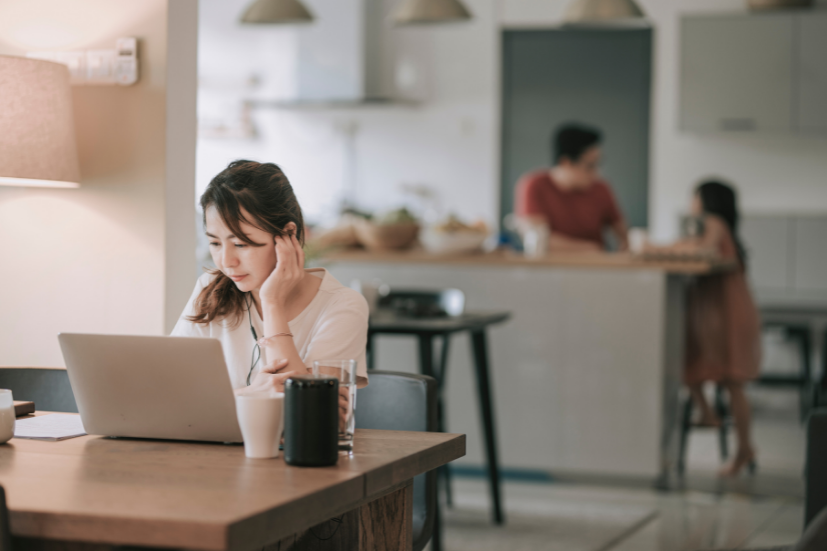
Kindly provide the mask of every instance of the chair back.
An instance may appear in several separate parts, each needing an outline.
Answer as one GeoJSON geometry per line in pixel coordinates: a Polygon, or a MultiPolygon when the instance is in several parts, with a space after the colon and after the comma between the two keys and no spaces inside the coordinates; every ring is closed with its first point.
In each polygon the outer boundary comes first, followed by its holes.
{"type": "MultiPolygon", "coordinates": [[[[369,385],[357,391],[355,420],[356,428],[386,430],[433,431],[438,430],[437,411],[437,381],[431,377],[413,374],[382,371],[371,371],[369,379],[369,385]]],[[[418,476],[414,478],[413,517],[413,550],[418,551],[423,549],[433,534],[437,511],[436,470],[418,476]]]]}
{"type": "Polygon", "coordinates": [[[0,486],[0,551],[12,551],[10,525],[9,518],[9,514],[7,506],[4,487],[0,486]]]}
{"type": "Polygon", "coordinates": [[[11,389],[14,400],[23,401],[33,401],[38,411],[46,411],[77,413],[78,411],[66,370],[62,368],[36,368],[0,367],[0,388],[11,389]]]}

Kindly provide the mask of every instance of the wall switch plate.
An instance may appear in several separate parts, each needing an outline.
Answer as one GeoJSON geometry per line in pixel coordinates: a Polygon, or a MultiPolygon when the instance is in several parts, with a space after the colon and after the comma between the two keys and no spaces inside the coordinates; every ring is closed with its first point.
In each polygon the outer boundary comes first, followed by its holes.
{"type": "Polygon", "coordinates": [[[137,83],[138,77],[137,39],[133,37],[126,37],[117,40],[115,49],[102,49],[79,51],[39,52],[28,53],[26,57],[45,60],[65,64],[69,69],[71,83],[77,85],[118,85],[127,86],[137,83]]]}

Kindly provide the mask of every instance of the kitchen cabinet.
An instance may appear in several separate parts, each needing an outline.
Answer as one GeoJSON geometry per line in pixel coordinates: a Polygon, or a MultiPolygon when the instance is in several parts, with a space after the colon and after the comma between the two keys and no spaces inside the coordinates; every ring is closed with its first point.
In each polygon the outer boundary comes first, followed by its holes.
{"type": "Polygon", "coordinates": [[[793,125],[794,71],[793,63],[795,46],[795,16],[790,14],[768,14],[764,15],[688,16],[681,19],[681,76],[680,125],[683,130],[696,131],[790,131],[793,125]]]}
{"type": "Polygon", "coordinates": [[[795,221],[795,245],[794,286],[804,292],[815,291],[827,292],[827,240],[827,217],[811,216],[800,216],[795,221]]]}
{"type": "Polygon", "coordinates": [[[798,130],[805,133],[827,133],[827,14],[820,13],[796,17],[797,45],[797,62],[796,66],[797,82],[796,121],[798,130]]]}
{"type": "Polygon", "coordinates": [[[783,294],[790,285],[790,275],[792,271],[793,255],[790,245],[793,234],[794,219],[783,215],[752,215],[744,217],[740,230],[741,236],[747,251],[747,259],[748,271],[753,286],[783,294]]]}

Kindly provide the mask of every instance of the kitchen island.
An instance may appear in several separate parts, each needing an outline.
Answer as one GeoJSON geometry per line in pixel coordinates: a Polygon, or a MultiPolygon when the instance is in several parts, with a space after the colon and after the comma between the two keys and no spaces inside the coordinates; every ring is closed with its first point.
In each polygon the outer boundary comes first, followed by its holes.
{"type": "MultiPolygon", "coordinates": [[[[538,260],[501,252],[451,257],[433,256],[421,251],[383,252],[350,251],[330,254],[319,263],[346,285],[356,278],[364,282],[380,281],[394,288],[442,289],[455,287],[465,292],[467,311],[510,310],[513,321],[491,330],[489,340],[495,417],[503,470],[525,476],[603,476],[652,481],[660,481],[675,463],[684,326],[684,289],[689,278],[728,269],[727,265],[701,260],[650,261],[624,254],[554,254],[538,260]]],[[[474,390],[470,343],[465,336],[456,336],[450,350],[445,393],[448,430],[468,434],[468,456],[459,464],[472,468],[482,465],[480,433],[474,390]]],[[[416,372],[417,366],[416,342],[402,337],[381,337],[376,341],[377,369],[416,372]]]]}

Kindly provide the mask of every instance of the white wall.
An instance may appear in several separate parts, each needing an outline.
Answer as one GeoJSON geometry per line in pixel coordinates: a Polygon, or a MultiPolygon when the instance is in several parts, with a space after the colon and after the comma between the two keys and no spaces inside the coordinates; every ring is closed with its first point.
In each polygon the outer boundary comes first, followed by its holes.
{"type": "MultiPolygon", "coordinates": [[[[199,141],[199,187],[230,158],[245,155],[283,163],[311,217],[325,215],[334,195],[347,183],[348,166],[343,128],[356,128],[356,159],[359,201],[368,208],[390,207],[406,200],[399,190],[401,183],[423,183],[439,188],[444,208],[470,218],[480,216],[492,222],[498,217],[499,159],[499,30],[505,28],[556,26],[567,0],[467,0],[475,19],[467,23],[429,28],[385,29],[385,46],[391,56],[412,63],[418,72],[426,101],[417,108],[394,107],[320,112],[270,111],[254,115],[263,139],[246,142],[199,141]]],[[[684,135],[677,130],[679,15],[691,11],[745,11],[746,0],[638,0],[655,26],[650,187],[650,223],[656,236],[667,239],[676,235],[676,220],[697,180],[708,175],[721,175],[734,181],[741,190],[744,211],[827,211],[827,139],[781,135],[684,135]]],[[[244,30],[234,23],[246,2],[242,0],[222,1],[221,25],[236,29],[221,45],[230,48],[230,36],[240,50],[239,35],[267,41],[272,66],[282,66],[290,59],[289,50],[277,46],[294,29],[244,30]]],[[[261,51],[246,49],[246,55],[233,57],[233,70],[246,63],[250,72],[262,72],[261,51]]],[[[202,26],[219,24],[218,0],[202,0],[202,26]]],[[[315,0],[310,3],[320,15],[327,0],[315,0]]],[[[397,3],[386,1],[387,12],[397,3]]],[[[201,68],[211,64],[202,57],[201,68]]],[[[222,69],[212,64],[214,74],[222,69]]]]}
{"type": "MultiPolygon", "coordinates": [[[[56,336],[60,331],[141,334],[162,334],[165,328],[165,302],[182,308],[193,284],[191,264],[194,238],[191,210],[186,212],[187,226],[173,227],[167,220],[167,195],[191,197],[194,187],[191,159],[167,159],[168,53],[197,40],[169,29],[175,39],[168,41],[167,0],[73,0],[8,0],[0,4],[0,54],[23,55],[29,51],[72,49],[113,48],[118,37],[138,36],[141,79],[132,87],[102,86],[73,87],[73,100],[81,166],[81,189],[71,190],[0,187],[0,241],[3,247],[0,275],[0,365],[63,366],[56,336]],[[182,276],[189,281],[185,292],[180,291],[182,276]],[[168,248],[180,254],[166,257],[168,248]]],[[[178,133],[178,151],[194,150],[195,125],[178,133]]],[[[175,0],[195,18],[196,0],[175,0]]],[[[194,109],[194,81],[187,108],[194,109]]]]}

